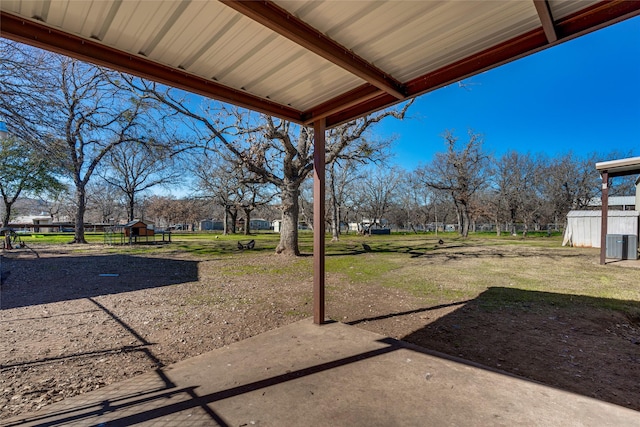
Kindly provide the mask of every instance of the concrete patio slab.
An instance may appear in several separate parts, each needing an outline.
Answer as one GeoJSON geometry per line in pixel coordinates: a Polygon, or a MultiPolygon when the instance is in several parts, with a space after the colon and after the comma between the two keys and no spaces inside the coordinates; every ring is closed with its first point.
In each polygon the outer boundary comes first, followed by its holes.
{"type": "Polygon", "coordinates": [[[632,410],[553,388],[484,368],[340,323],[317,326],[307,319],[178,363],[159,371],[150,373],[51,405],[40,411],[5,421],[2,426],[214,426],[468,426],[640,426],[640,413],[632,410]]]}

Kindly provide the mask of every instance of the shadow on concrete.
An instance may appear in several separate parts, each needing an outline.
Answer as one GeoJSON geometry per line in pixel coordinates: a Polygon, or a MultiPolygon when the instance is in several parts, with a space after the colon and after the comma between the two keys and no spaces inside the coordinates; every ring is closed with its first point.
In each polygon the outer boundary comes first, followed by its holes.
{"type": "MultiPolygon", "coordinates": [[[[64,356],[33,360],[14,364],[0,366],[3,369],[30,367],[48,363],[58,363],[68,359],[91,358],[131,352],[138,352],[148,359],[156,367],[154,380],[143,382],[142,388],[138,387],[130,392],[118,392],[116,396],[93,403],[76,405],[68,408],[41,416],[37,415],[15,422],[2,423],[3,426],[15,426],[27,423],[42,426],[66,425],[70,423],[81,423],[90,419],[123,410],[140,405],[148,405],[156,401],[164,401],[178,395],[186,394],[188,403],[187,409],[199,406],[205,416],[224,427],[228,426],[195,392],[196,387],[186,387],[180,388],[162,371],[165,365],[153,352],[151,348],[154,344],[150,342],[113,312],[93,298],[88,298],[98,309],[106,314],[138,342],[137,344],[97,351],[77,353],[64,356]]],[[[143,411],[139,414],[119,420],[98,424],[123,426],[136,424],[147,419],[168,415],[167,408],[160,405],[152,414],[147,414],[143,411]],[[150,418],[139,418],[142,416],[150,418]]],[[[177,411],[183,410],[184,402],[177,411]]]]}
{"type": "MultiPolygon", "coordinates": [[[[534,380],[552,386],[634,409],[640,411],[640,302],[531,291],[493,286],[472,301],[466,301],[455,311],[402,338],[410,343],[534,380]]],[[[398,313],[399,317],[410,313],[398,313]]]]}
{"type": "Polygon", "coordinates": [[[320,326],[299,322],[233,345],[158,371],[57,404],[43,414],[33,413],[6,422],[6,426],[43,426],[76,425],[129,426],[143,423],[151,425],[350,425],[476,425],[483,424],[532,425],[543,420],[550,425],[565,425],[571,422],[582,425],[601,425],[607,420],[616,425],[633,425],[635,412],[540,385],[470,362],[340,324],[320,326]],[[262,348],[270,357],[255,354],[255,348],[262,348]]]}
{"type": "MultiPolygon", "coordinates": [[[[130,426],[163,418],[196,408],[203,410],[207,417],[221,427],[226,427],[231,425],[208,406],[209,404],[299,379],[359,362],[405,348],[405,344],[389,338],[378,341],[386,346],[369,351],[296,370],[238,386],[199,396],[196,391],[200,386],[179,387],[170,380],[162,369],[155,371],[164,386],[160,386],[160,382],[156,381],[146,390],[133,391],[126,393],[119,392],[115,398],[96,401],[88,404],[74,405],[68,409],[51,412],[41,416],[35,415],[22,418],[15,422],[11,421],[3,426],[10,427],[27,424],[32,425],[55,426],[90,420],[110,414],[110,420],[99,424],[103,426],[130,426]]],[[[193,423],[198,419],[191,419],[193,423]]]]}
{"type": "Polygon", "coordinates": [[[440,304],[435,306],[425,307],[417,309],[410,310],[371,317],[354,320],[355,321],[346,322],[346,324],[354,326],[363,323],[393,318],[408,315],[432,311],[444,308],[456,306],[460,306],[470,302],[469,300],[446,304],[440,304]]]}
{"type": "Polygon", "coordinates": [[[198,280],[198,262],[181,260],[128,255],[101,255],[99,256],[57,257],[33,259],[27,258],[3,259],[3,270],[7,273],[2,285],[0,304],[0,309],[6,309],[120,293],[190,282],[198,280]]]}

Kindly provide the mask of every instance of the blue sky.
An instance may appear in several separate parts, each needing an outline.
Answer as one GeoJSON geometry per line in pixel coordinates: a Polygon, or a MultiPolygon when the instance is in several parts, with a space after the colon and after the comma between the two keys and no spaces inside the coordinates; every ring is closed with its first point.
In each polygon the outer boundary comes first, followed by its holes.
{"type": "Polygon", "coordinates": [[[486,72],[465,80],[466,88],[452,85],[421,96],[409,110],[410,118],[400,122],[389,120],[376,129],[380,134],[397,136],[394,162],[408,170],[428,162],[434,153],[445,149],[441,134],[448,129],[455,130],[455,134],[465,142],[468,128],[484,135],[484,148],[498,155],[512,149],[522,152],[545,153],[551,156],[572,151],[579,155],[595,152],[608,153],[615,149],[640,157],[640,17],[636,17],[486,72]]]}

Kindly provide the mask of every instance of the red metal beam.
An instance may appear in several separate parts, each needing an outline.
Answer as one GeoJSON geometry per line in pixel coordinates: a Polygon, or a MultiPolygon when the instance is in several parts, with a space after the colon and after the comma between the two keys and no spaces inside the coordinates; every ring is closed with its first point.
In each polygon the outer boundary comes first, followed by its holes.
{"type": "Polygon", "coordinates": [[[230,88],[214,81],[193,75],[183,71],[148,60],[141,56],[134,55],[111,48],[98,42],[73,35],[34,21],[24,19],[5,12],[0,12],[0,27],[2,31],[2,37],[45,49],[99,65],[107,67],[212,98],[295,122],[302,123],[302,115],[301,111],[255,96],[243,91],[230,88]]]}
{"type": "Polygon", "coordinates": [[[611,1],[603,1],[559,20],[555,24],[559,39],[565,41],[588,33],[622,21],[631,17],[640,15],[640,1],[636,0],[615,0],[611,1]]]}
{"type": "MultiPolygon", "coordinates": [[[[396,82],[389,81],[383,72],[370,68],[368,64],[341,48],[340,52],[335,51],[337,44],[321,49],[324,54],[350,62],[355,71],[373,74],[371,80],[376,80],[378,85],[367,84],[304,112],[255,96],[243,91],[230,88],[211,80],[189,74],[183,71],[150,61],[142,56],[133,55],[110,48],[96,41],[71,35],[38,22],[20,18],[2,11],[0,23],[4,37],[36,46],[109,67],[220,100],[299,123],[309,124],[319,118],[326,118],[326,126],[331,127],[399,102],[397,95],[417,96],[551,46],[606,26],[640,14],[640,1],[615,0],[598,3],[577,13],[554,22],[558,41],[550,44],[542,27],[408,82],[404,87],[396,82]],[[380,83],[387,83],[403,93],[389,94],[393,88],[386,87],[386,92],[380,93],[380,83]]],[[[243,8],[252,13],[271,11],[266,20],[292,33],[301,31],[300,40],[306,48],[320,50],[324,43],[335,43],[321,34],[322,42],[313,43],[314,30],[269,2],[265,3],[232,1],[227,3],[237,8],[243,8]],[[284,18],[293,21],[294,25],[279,22],[284,18]]]]}
{"type": "Polygon", "coordinates": [[[534,0],[534,4],[546,36],[549,43],[555,42],[558,38],[549,4],[547,0],[534,0]]]}
{"type": "Polygon", "coordinates": [[[339,44],[322,33],[270,1],[226,0],[219,0],[223,3],[237,11],[318,55],[368,82],[372,85],[390,94],[397,99],[405,99],[405,91],[401,83],[388,74],[363,59],[345,47],[339,44]]]}
{"type": "Polygon", "coordinates": [[[600,256],[600,264],[603,265],[606,263],[606,237],[608,230],[608,191],[609,175],[607,170],[601,172],[602,184],[602,195],[601,200],[602,204],[601,213],[601,233],[600,256]]]}
{"type": "MultiPolygon", "coordinates": [[[[437,89],[523,56],[525,52],[537,51],[547,44],[547,40],[541,28],[525,34],[439,69],[409,81],[406,85],[408,96],[414,97],[437,89]]],[[[398,102],[387,95],[382,95],[372,100],[341,111],[336,114],[327,117],[327,126],[331,127],[388,106],[398,102]]]]}
{"type": "Polygon", "coordinates": [[[345,93],[336,98],[315,107],[311,112],[303,113],[303,120],[305,125],[312,125],[314,121],[325,118],[329,116],[340,112],[347,108],[353,107],[381,96],[388,95],[383,91],[369,84],[366,84],[351,91],[345,93]]]}
{"type": "MultiPolygon", "coordinates": [[[[559,39],[553,43],[549,43],[543,28],[536,29],[432,72],[411,80],[405,84],[407,97],[414,97],[440,88],[468,77],[542,50],[577,37],[635,16],[640,15],[640,1],[615,0],[602,2],[555,22],[556,33],[559,39]]],[[[395,104],[400,101],[387,95],[377,97],[347,108],[326,117],[327,127],[331,127],[395,104]]],[[[313,116],[315,112],[311,111],[305,112],[305,116],[313,116]]]]}
{"type": "Polygon", "coordinates": [[[314,323],[321,324],[325,322],[325,136],[326,128],[324,119],[318,119],[314,124],[314,194],[313,251],[314,279],[313,291],[314,307],[314,323]]]}

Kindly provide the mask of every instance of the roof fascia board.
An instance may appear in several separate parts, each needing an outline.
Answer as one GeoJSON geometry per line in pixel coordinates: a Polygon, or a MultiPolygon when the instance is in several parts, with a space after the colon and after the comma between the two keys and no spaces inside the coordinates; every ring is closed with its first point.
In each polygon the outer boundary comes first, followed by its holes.
{"type": "Polygon", "coordinates": [[[48,50],[78,59],[124,72],[218,100],[302,124],[302,111],[257,97],[240,90],[233,89],[210,80],[170,67],[149,60],[143,57],[116,50],[96,41],[90,40],[55,29],[39,22],[25,19],[2,11],[0,15],[0,28],[2,28],[2,37],[48,50]]]}
{"type": "Polygon", "coordinates": [[[223,3],[249,18],[261,24],[323,58],[359,77],[376,87],[390,94],[394,97],[401,100],[406,97],[403,85],[388,74],[373,65],[311,26],[270,1],[219,0],[223,3]]]}

